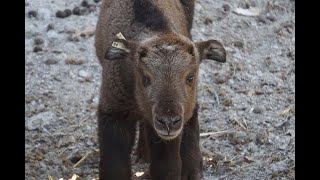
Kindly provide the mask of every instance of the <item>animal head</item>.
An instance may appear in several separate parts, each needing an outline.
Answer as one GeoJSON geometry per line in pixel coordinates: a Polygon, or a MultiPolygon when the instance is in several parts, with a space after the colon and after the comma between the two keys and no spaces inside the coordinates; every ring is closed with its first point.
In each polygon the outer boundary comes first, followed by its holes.
{"type": "Polygon", "coordinates": [[[139,107],[145,117],[154,128],[157,134],[162,138],[168,140],[173,139],[179,135],[184,125],[191,117],[196,104],[196,91],[198,78],[199,66],[203,59],[207,59],[222,62],[226,62],[226,52],[222,44],[215,40],[211,40],[199,42],[193,42],[189,39],[179,34],[164,34],[156,36],[141,42],[135,42],[123,40],[119,40],[124,46],[122,49],[113,47],[108,48],[105,54],[106,60],[118,60],[126,58],[134,63],[135,91],[135,96],[139,107]]]}

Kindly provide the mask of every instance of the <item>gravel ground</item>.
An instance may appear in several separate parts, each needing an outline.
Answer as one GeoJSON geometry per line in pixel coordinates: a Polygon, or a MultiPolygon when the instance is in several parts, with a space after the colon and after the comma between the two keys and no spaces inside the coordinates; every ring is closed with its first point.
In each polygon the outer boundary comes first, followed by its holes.
{"type": "MultiPolygon", "coordinates": [[[[202,150],[204,157],[204,180],[227,179],[295,179],[295,15],[295,0],[198,0],[195,9],[194,25],[192,31],[193,39],[197,41],[213,38],[223,42],[227,51],[227,63],[221,64],[211,61],[205,61],[201,66],[198,98],[200,106],[199,118],[202,150]],[[212,133],[210,136],[203,133],[212,133]]],[[[73,174],[77,174],[81,179],[90,180],[98,178],[98,155],[96,111],[98,101],[101,76],[101,68],[94,51],[94,31],[101,2],[97,0],[89,0],[85,2],[78,0],[25,0],[25,7],[25,110],[25,179],[48,179],[48,175],[55,179],[70,179],[73,174]],[[76,163],[85,156],[81,163],[76,163]]],[[[136,157],[133,153],[133,179],[144,179],[148,177],[147,164],[135,161],[136,157]],[[142,176],[136,177],[136,172],[146,172],[142,176]]]]}

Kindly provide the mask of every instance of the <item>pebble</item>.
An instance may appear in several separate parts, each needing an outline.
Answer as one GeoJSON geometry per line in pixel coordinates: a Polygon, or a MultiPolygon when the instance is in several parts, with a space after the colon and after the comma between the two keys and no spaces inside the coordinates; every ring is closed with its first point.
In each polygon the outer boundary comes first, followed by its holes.
{"type": "Polygon", "coordinates": [[[80,8],[78,7],[74,7],[72,11],[73,14],[76,15],[81,15],[80,10],[80,8]]]}
{"type": "Polygon", "coordinates": [[[204,24],[209,25],[207,24],[212,24],[213,20],[212,22],[212,19],[211,19],[207,17],[206,17],[204,21],[204,24]]]}
{"type": "Polygon", "coordinates": [[[54,28],[54,26],[51,22],[49,25],[48,23],[47,30],[48,31],[55,29],[54,28]]]}
{"type": "Polygon", "coordinates": [[[224,11],[230,11],[230,6],[226,4],[225,3],[222,7],[224,11]]]}
{"type": "Polygon", "coordinates": [[[67,17],[71,15],[72,13],[73,12],[69,9],[65,9],[64,12],[66,13],[67,17]]]}
{"type": "Polygon", "coordinates": [[[261,114],[262,113],[262,109],[258,107],[256,107],[253,109],[253,113],[257,114],[261,114]]]}
{"type": "Polygon", "coordinates": [[[33,50],[33,52],[39,52],[43,50],[42,47],[39,46],[35,46],[33,50]]]}
{"type": "Polygon", "coordinates": [[[234,132],[229,135],[229,137],[230,143],[234,145],[239,144],[244,144],[248,142],[249,140],[250,142],[250,139],[248,135],[246,135],[248,134],[242,131],[238,131],[240,132],[234,132]]]}
{"type": "Polygon", "coordinates": [[[38,37],[34,39],[34,44],[36,45],[40,45],[44,43],[44,40],[40,37],[38,37]]]}
{"type": "Polygon", "coordinates": [[[60,10],[56,12],[56,17],[61,18],[65,18],[71,15],[72,13],[70,9],[67,9],[63,11],[60,10]]]}
{"type": "Polygon", "coordinates": [[[237,41],[235,43],[234,41],[234,46],[239,48],[243,48],[244,45],[243,42],[237,41]]]}
{"type": "Polygon", "coordinates": [[[31,117],[32,118],[26,119],[25,125],[28,130],[34,130],[43,128],[46,124],[47,125],[54,123],[57,119],[56,115],[52,112],[50,111],[46,111],[48,112],[42,112],[31,117]]]}
{"type": "Polygon", "coordinates": [[[48,65],[56,64],[59,62],[55,59],[49,59],[45,61],[45,64],[48,65]]]}
{"type": "Polygon", "coordinates": [[[67,58],[66,58],[65,62],[66,64],[75,65],[80,65],[86,62],[84,60],[73,57],[69,57],[67,58]]]}
{"type": "Polygon", "coordinates": [[[96,6],[92,5],[90,5],[88,9],[90,13],[96,11],[96,6]]]}
{"type": "Polygon", "coordinates": [[[84,7],[88,8],[89,7],[89,3],[85,0],[83,2],[82,0],[81,6],[84,7]]]}
{"type": "Polygon", "coordinates": [[[257,146],[254,142],[250,142],[248,145],[248,151],[252,152],[253,153],[258,151],[258,147],[257,146]]]}
{"type": "Polygon", "coordinates": [[[32,10],[28,12],[28,17],[31,18],[36,18],[38,16],[38,12],[33,10],[32,10]]]}
{"type": "Polygon", "coordinates": [[[91,73],[84,70],[80,70],[78,74],[82,79],[83,77],[86,81],[90,81],[94,78],[93,77],[91,73]]]}

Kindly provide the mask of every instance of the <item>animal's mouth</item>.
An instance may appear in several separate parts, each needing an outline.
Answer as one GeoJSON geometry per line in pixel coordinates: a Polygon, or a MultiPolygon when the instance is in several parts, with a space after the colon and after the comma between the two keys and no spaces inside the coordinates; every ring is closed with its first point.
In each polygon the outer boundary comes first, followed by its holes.
{"type": "Polygon", "coordinates": [[[156,110],[156,105],[153,105],[152,111],[153,117],[153,125],[154,129],[159,137],[166,140],[171,140],[176,138],[181,133],[183,126],[183,114],[177,113],[173,113],[169,114],[170,111],[173,112],[172,110],[168,109],[169,110],[165,113],[158,113],[156,110]]]}
{"type": "Polygon", "coordinates": [[[170,130],[161,128],[161,129],[156,127],[156,125],[154,128],[159,137],[166,140],[170,140],[175,139],[178,135],[179,137],[180,132],[182,131],[182,127],[176,130],[170,130]]]}

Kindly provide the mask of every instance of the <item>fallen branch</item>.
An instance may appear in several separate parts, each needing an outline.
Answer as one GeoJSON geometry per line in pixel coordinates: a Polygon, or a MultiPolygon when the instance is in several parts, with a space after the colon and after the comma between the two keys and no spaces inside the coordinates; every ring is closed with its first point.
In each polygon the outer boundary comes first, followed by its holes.
{"type": "Polygon", "coordinates": [[[227,130],[223,131],[212,132],[200,133],[200,137],[209,136],[217,135],[220,134],[218,135],[222,134],[227,133],[231,130],[227,130]]]}
{"type": "Polygon", "coordinates": [[[97,151],[91,151],[89,152],[84,156],[75,164],[74,164],[73,168],[75,168],[80,165],[83,161],[89,157],[89,155],[90,155],[95,152],[97,151]]]}

